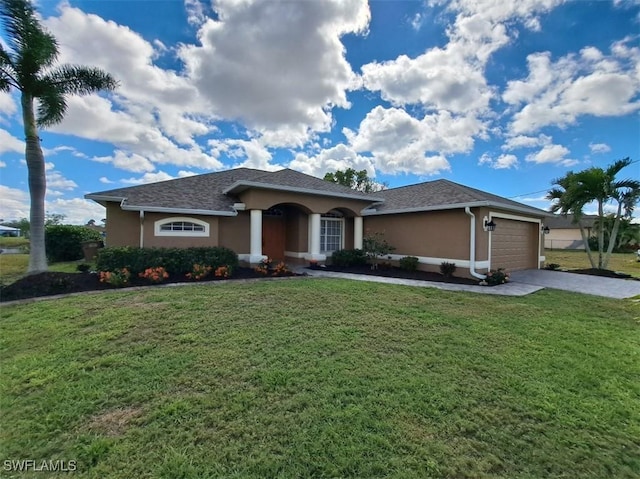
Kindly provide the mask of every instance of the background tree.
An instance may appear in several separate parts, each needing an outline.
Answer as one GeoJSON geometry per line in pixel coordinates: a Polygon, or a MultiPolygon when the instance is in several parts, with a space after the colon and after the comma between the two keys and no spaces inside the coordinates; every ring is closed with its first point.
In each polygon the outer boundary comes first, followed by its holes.
{"type": "Polygon", "coordinates": [[[70,94],[85,95],[104,90],[114,90],[118,84],[111,75],[99,69],[73,65],[56,65],[59,53],[56,38],[42,27],[30,2],[26,0],[0,0],[0,15],[7,43],[0,43],[0,91],[9,92],[12,88],[20,92],[25,137],[26,141],[25,154],[31,203],[30,214],[30,254],[28,272],[32,273],[47,270],[45,243],[45,216],[44,201],[46,190],[45,164],[37,130],[58,123],[62,120],[67,109],[66,96],[70,94]],[[34,109],[37,99],[37,117],[34,109]]]}
{"type": "Polygon", "coordinates": [[[633,163],[628,157],[617,161],[605,169],[594,167],[575,173],[571,171],[552,183],[556,186],[549,191],[546,198],[553,201],[550,211],[564,215],[572,214],[573,222],[579,224],[581,233],[592,268],[606,269],[607,265],[615,244],[620,222],[623,217],[631,217],[634,208],[640,198],[640,182],[632,179],[616,180],[616,177],[621,170],[633,163]],[[598,257],[597,266],[588,245],[588,239],[580,222],[585,206],[593,202],[597,203],[598,214],[597,225],[598,257]],[[604,246],[606,228],[604,206],[609,203],[617,203],[612,227],[609,233],[608,244],[606,252],[604,246]]]}
{"type": "Polygon", "coordinates": [[[357,171],[351,168],[349,168],[343,171],[338,169],[335,173],[326,173],[323,180],[335,183],[366,193],[370,193],[380,191],[387,188],[388,185],[384,183],[379,183],[375,181],[375,178],[369,178],[366,170],[357,171]]]}

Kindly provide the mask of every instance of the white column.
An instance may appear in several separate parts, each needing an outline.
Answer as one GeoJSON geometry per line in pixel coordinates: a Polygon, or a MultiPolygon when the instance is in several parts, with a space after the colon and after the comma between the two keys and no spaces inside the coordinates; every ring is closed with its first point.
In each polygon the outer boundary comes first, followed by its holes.
{"type": "Polygon", "coordinates": [[[309,215],[309,222],[310,226],[309,233],[309,241],[310,249],[309,253],[305,258],[309,260],[323,261],[326,259],[326,255],[320,253],[320,245],[321,223],[321,215],[318,213],[313,213],[309,215]]]}
{"type": "Polygon", "coordinates": [[[265,258],[262,254],[262,210],[254,210],[256,209],[250,211],[250,253],[249,262],[252,264],[257,264],[265,258]]]}
{"type": "Polygon", "coordinates": [[[363,218],[360,216],[355,216],[353,220],[354,222],[354,249],[363,249],[363,218]]]}

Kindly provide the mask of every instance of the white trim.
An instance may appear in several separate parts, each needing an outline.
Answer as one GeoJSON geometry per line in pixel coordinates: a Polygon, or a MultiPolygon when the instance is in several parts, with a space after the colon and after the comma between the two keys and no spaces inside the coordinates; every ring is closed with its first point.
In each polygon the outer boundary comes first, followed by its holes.
{"type": "Polygon", "coordinates": [[[261,261],[253,261],[257,258],[263,256],[262,251],[262,240],[263,234],[262,217],[263,211],[255,208],[250,211],[250,262],[252,263],[261,261]]]}
{"type": "Polygon", "coordinates": [[[439,211],[443,210],[462,209],[469,207],[487,207],[500,208],[524,213],[537,214],[545,217],[550,215],[543,211],[544,210],[535,211],[535,208],[530,208],[525,205],[521,207],[517,206],[488,201],[478,201],[474,202],[452,204],[431,206],[422,207],[424,206],[408,208],[401,208],[390,210],[377,211],[375,208],[368,208],[361,211],[362,216],[371,216],[418,212],[439,211]]]}
{"type": "Polygon", "coordinates": [[[146,212],[162,213],[185,214],[197,215],[214,216],[237,216],[237,211],[227,211],[205,210],[197,209],[175,208],[149,207],[143,206],[121,205],[121,209],[127,211],[138,211],[143,210],[146,212]]]}
{"type": "Polygon", "coordinates": [[[140,228],[139,245],[140,249],[144,247],[144,212],[142,209],[139,214],[140,228]]]}
{"type": "Polygon", "coordinates": [[[284,251],[284,256],[289,257],[291,257],[301,259],[306,257],[309,253],[307,252],[300,252],[284,251]]]}
{"type": "Polygon", "coordinates": [[[363,249],[363,220],[362,216],[356,216],[353,218],[354,238],[354,249],[363,249]]]}
{"type": "MultiPolygon", "coordinates": [[[[187,217],[171,217],[158,220],[154,222],[154,235],[158,237],[210,237],[210,225],[206,222],[195,218],[187,217]],[[161,226],[169,223],[173,223],[175,222],[188,222],[204,227],[204,231],[162,231],[161,226]]],[[[141,211],[141,219],[143,215],[141,211]]]]}
{"type": "MultiPolygon", "coordinates": [[[[466,259],[457,259],[447,258],[431,257],[417,256],[419,264],[434,265],[439,266],[441,263],[446,262],[453,263],[457,266],[463,268],[470,268],[470,261],[466,259]]],[[[381,257],[382,260],[390,258],[390,259],[396,261],[408,256],[414,256],[416,255],[404,254],[389,254],[381,257]]],[[[476,267],[480,269],[488,269],[489,265],[489,261],[475,261],[476,267]]]]}

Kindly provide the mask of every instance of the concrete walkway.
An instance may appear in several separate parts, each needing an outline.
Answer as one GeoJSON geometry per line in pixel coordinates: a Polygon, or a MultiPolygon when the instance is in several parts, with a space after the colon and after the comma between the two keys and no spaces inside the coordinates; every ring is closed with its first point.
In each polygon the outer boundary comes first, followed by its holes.
{"type": "Polygon", "coordinates": [[[640,295],[640,281],[609,278],[596,276],[546,270],[525,270],[511,273],[511,279],[513,283],[520,284],[533,285],[550,288],[618,299],[629,298],[640,295]]]}
{"type": "Polygon", "coordinates": [[[377,276],[314,270],[300,267],[297,271],[315,277],[338,278],[362,281],[432,288],[451,291],[458,291],[507,296],[524,296],[545,288],[549,288],[619,299],[628,298],[640,295],[640,281],[606,278],[595,276],[544,270],[530,270],[513,272],[509,283],[493,287],[456,284],[384,277],[377,276]]]}
{"type": "Polygon", "coordinates": [[[384,277],[378,276],[335,272],[315,270],[310,270],[305,268],[301,268],[296,272],[305,273],[312,277],[335,278],[390,284],[394,284],[419,287],[434,288],[442,290],[471,292],[481,294],[487,294],[507,296],[524,296],[543,289],[543,286],[512,282],[497,286],[490,287],[486,286],[465,285],[448,283],[384,277]]]}

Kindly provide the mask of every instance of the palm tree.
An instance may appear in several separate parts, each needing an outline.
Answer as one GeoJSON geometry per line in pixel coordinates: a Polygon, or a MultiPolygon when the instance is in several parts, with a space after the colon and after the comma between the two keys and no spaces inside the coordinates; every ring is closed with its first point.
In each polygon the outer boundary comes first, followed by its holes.
{"type": "MultiPolygon", "coordinates": [[[[633,163],[628,157],[617,161],[605,169],[594,167],[575,173],[570,171],[564,177],[554,180],[554,184],[558,186],[549,191],[547,198],[556,202],[551,207],[551,211],[555,213],[559,212],[564,215],[573,214],[574,222],[578,222],[583,213],[584,206],[591,202],[596,202],[598,209],[598,257],[597,268],[604,269],[608,264],[615,243],[620,221],[622,217],[630,215],[640,196],[640,181],[628,179],[616,181],[616,177],[621,170],[633,163]],[[604,206],[611,201],[617,202],[617,210],[606,253],[604,249],[605,214],[604,206]]],[[[597,267],[591,255],[582,226],[581,233],[585,242],[592,267],[597,267]]]]}
{"type": "Polygon", "coordinates": [[[28,180],[31,202],[30,213],[31,235],[30,255],[28,272],[33,273],[47,270],[44,232],[46,180],[44,159],[37,128],[50,126],[62,120],[67,109],[66,96],[70,94],[85,95],[104,90],[110,91],[117,87],[117,82],[111,75],[99,69],[73,65],[55,65],[59,54],[56,39],[42,27],[29,0],[0,0],[0,16],[8,42],[7,49],[0,42],[0,91],[8,92],[13,88],[20,92],[25,137],[26,141],[25,156],[28,169],[28,180]],[[33,110],[37,99],[37,117],[33,110]]]}

